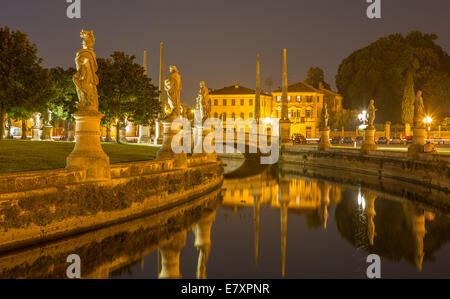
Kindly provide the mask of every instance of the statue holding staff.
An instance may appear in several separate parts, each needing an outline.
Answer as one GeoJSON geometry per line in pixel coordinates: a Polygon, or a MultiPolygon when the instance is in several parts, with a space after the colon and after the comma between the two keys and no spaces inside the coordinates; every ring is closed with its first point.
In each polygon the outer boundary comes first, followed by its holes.
{"type": "Polygon", "coordinates": [[[374,105],[374,101],[373,98],[370,102],[368,109],[369,121],[368,119],[369,124],[369,128],[374,128],[374,123],[376,115],[376,112],[377,110],[374,105]]]}

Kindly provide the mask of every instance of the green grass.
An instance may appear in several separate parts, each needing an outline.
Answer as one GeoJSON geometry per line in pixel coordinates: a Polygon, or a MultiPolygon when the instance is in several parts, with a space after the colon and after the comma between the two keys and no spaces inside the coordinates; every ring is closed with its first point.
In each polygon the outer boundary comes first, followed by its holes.
{"type": "MultiPolygon", "coordinates": [[[[74,145],[72,142],[41,142],[4,140],[6,141],[0,141],[0,174],[28,171],[47,170],[65,168],[67,156],[72,152],[74,145]]],[[[141,145],[128,144],[102,143],[103,149],[110,159],[111,164],[127,162],[153,160],[159,148],[141,145]]]]}

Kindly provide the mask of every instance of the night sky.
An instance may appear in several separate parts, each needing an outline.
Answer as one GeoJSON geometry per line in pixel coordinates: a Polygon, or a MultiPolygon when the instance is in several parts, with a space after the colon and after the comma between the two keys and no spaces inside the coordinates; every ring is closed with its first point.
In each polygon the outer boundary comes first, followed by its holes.
{"type": "Polygon", "coordinates": [[[416,30],[439,35],[438,44],[450,53],[450,0],[382,0],[382,20],[371,20],[366,17],[367,0],[159,0],[82,0],[82,19],[68,19],[66,15],[67,4],[65,0],[0,0],[0,24],[26,32],[37,46],[46,67],[63,66],[74,66],[74,57],[81,44],[79,33],[81,29],[94,30],[97,42],[95,48],[98,57],[106,57],[116,50],[136,55],[140,64],[144,50],[149,51],[149,69],[154,84],[158,85],[159,55],[159,45],[162,40],[166,48],[166,73],[170,64],[176,65],[181,73],[183,85],[182,101],[193,103],[201,80],[206,81],[208,87],[214,89],[231,85],[236,81],[245,86],[255,88],[256,53],[261,53],[262,82],[263,86],[266,78],[273,78],[275,88],[281,85],[282,49],[287,47],[289,84],[305,79],[307,69],[311,66],[319,66],[325,70],[326,80],[334,87],[334,77],[341,61],[355,50],[365,46],[381,37],[395,32],[406,33],[416,30]]]}

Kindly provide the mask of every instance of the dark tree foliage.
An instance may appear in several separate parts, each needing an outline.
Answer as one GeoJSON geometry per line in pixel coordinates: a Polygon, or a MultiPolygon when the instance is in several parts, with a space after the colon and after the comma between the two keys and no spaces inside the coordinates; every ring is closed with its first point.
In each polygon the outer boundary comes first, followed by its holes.
{"type": "Polygon", "coordinates": [[[324,80],[324,72],[321,68],[317,67],[310,67],[308,71],[307,72],[307,77],[305,81],[307,83],[312,86],[316,88],[320,88],[320,83],[322,83],[324,88],[331,90],[331,86],[327,83],[324,80]]]}
{"type": "MultiPolygon", "coordinates": [[[[30,117],[33,112],[45,110],[47,100],[51,96],[50,77],[48,70],[43,69],[41,65],[42,60],[38,58],[36,45],[30,43],[27,34],[20,31],[11,31],[9,27],[0,27],[0,139],[3,139],[4,131],[4,120],[7,112],[13,119],[22,120],[22,128],[26,127],[26,120],[30,117]]],[[[23,132],[23,137],[26,137],[25,132],[23,132]]]]}
{"type": "Polygon", "coordinates": [[[435,118],[439,118],[450,112],[448,103],[450,99],[450,57],[442,48],[435,43],[437,36],[433,34],[424,34],[418,31],[414,31],[405,36],[401,34],[394,34],[381,38],[370,45],[353,53],[341,62],[336,79],[336,84],[339,91],[345,98],[345,108],[361,109],[366,107],[370,99],[374,99],[379,110],[377,117],[377,122],[392,121],[399,124],[402,120],[402,102],[405,89],[407,84],[408,74],[413,73],[415,91],[422,90],[424,94],[424,101],[427,113],[432,114],[435,118]]]}
{"type": "MultiPolygon", "coordinates": [[[[100,110],[105,115],[102,122],[108,128],[116,124],[117,136],[119,136],[119,129],[125,125],[125,120],[131,121],[137,124],[148,124],[150,120],[156,118],[160,110],[157,88],[151,84],[151,79],[146,76],[144,68],[140,65],[134,62],[136,56],[130,56],[122,52],[114,52],[109,59],[98,59],[99,70],[98,68],[99,83],[98,90],[99,94],[100,110]]],[[[117,138],[118,143],[120,138],[117,138]]]]}

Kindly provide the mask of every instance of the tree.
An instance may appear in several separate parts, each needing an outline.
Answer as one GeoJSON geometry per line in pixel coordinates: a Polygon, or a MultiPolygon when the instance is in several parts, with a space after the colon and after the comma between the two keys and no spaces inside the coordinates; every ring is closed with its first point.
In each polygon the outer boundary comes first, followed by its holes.
{"type": "Polygon", "coordinates": [[[307,77],[305,81],[307,83],[312,86],[319,89],[322,82],[324,88],[331,90],[331,88],[329,84],[324,81],[324,72],[321,68],[317,67],[310,67],[308,71],[307,72],[307,77]]]}
{"type": "MultiPolygon", "coordinates": [[[[157,88],[151,84],[151,79],[146,76],[144,68],[138,64],[134,62],[135,56],[130,56],[122,52],[114,52],[109,59],[98,59],[99,70],[98,68],[99,84],[98,88],[100,101],[100,109],[105,116],[102,121],[109,131],[112,125],[116,125],[116,136],[120,136],[120,130],[125,124],[125,120],[132,121],[138,124],[148,124],[150,119],[155,118],[160,111],[157,88]]],[[[119,137],[115,139],[120,143],[119,137]]]]}
{"type": "Polygon", "coordinates": [[[450,75],[450,57],[442,48],[435,43],[437,36],[433,34],[424,34],[418,31],[414,31],[405,36],[401,34],[394,34],[381,38],[370,45],[354,52],[341,62],[336,79],[336,84],[340,93],[346,98],[346,108],[361,109],[371,98],[375,99],[379,112],[376,119],[382,122],[386,121],[401,122],[402,118],[401,108],[405,90],[407,88],[409,73],[414,70],[413,79],[416,90],[423,90],[425,105],[428,111],[433,111],[436,116],[441,116],[445,111],[450,95],[449,89],[450,75]]]}
{"type": "Polygon", "coordinates": [[[76,106],[78,99],[76,89],[72,79],[76,71],[73,67],[66,70],[59,67],[57,67],[50,70],[53,93],[54,96],[50,99],[49,106],[50,110],[52,113],[52,122],[55,123],[61,120],[65,121],[65,140],[69,138],[68,134],[74,121],[73,115],[77,110],[76,106]]]}
{"type": "Polygon", "coordinates": [[[11,31],[8,26],[0,28],[0,140],[4,138],[4,122],[6,113],[13,114],[24,123],[31,113],[32,109],[41,108],[44,99],[38,96],[45,96],[44,92],[48,84],[48,72],[41,67],[42,60],[38,58],[36,45],[30,43],[27,34],[20,31],[11,31]]]}
{"type": "Polygon", "coordinates": [[[414,107],[415,97],[414,82],[413,73],[409,71],[406,81],[403,94],[402,109],[402,123],[406,125],[407,124],[411,124],[413,123],[414,115],[414,107]]]}

